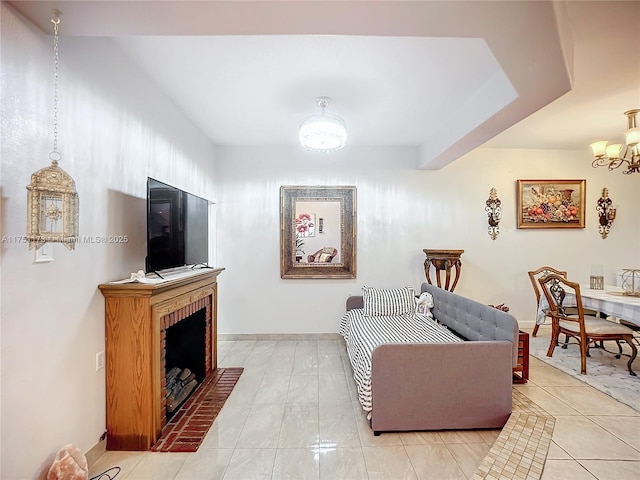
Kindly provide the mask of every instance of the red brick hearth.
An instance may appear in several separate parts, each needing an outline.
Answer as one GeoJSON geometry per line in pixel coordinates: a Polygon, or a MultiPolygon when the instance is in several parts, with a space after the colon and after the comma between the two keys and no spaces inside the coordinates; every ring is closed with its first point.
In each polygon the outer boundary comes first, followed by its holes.
{"type": "Polygon", "coordinates": [[[152,451],[167,452],[193,452],[197,450],[241,375],[243,368],[220,368],[206,378],[164,428],[161,436],[156,444],[152,447],[152,451]]]}

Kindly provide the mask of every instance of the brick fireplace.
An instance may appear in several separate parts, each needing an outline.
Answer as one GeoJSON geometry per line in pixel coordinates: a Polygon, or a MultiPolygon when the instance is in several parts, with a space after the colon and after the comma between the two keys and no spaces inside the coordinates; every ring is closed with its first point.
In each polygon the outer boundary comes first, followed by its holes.
{"type": "Polygon", "coordinates": [[[216,372],[217,364],[216,352],[217,334],[217,276],[224,268],[200,271],[185,277],[159,284],[103,284],[99,286],[105,298],[106,392],[107,450],[149,450],[158,439],[167,423],[165,394],[166,390],[165,373],[167,358],[167,330],[200,311],[205,311],[204,368],[205,378],[216,372]]]}
{"type": "MultiPolygon", "coordinates": [[[[165,427],[168,420],[166,400],[166,372],[173,367],[188,368],[194,373],[199,385],[212,371],[212,358],[211,339],[212,335],[211,322],[211,296],[206,296],[160,318],[160,359],[161,393],[161,428],[165,427]],[[180,360],[176,358],[167,365],[168,347],[177,350],[183,350],[187,347],[196,352],[195,356],[200,358],[180,360]],[[175,339],[173,343],[182,343],[174,345],[167,341],[171,338],[170,332],[179,327],[186,327],[186,324],[194,324],[189,330],[182,328],[187,333],[180,335],[181,339],[175,339]],[[192,345],[183,345],[192,337],[202,335],[203,338],[196,338],[192,345]],[[198,317],[202,317],[204,324],[202,329],[198,328],[198,317]]],[[[184,355],[177,354],[178,358],[184,355]]]]}

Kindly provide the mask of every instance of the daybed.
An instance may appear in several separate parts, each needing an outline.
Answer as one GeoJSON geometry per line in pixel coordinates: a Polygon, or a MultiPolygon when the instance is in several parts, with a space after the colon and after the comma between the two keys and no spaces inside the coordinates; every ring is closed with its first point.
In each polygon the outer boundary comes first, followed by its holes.
{"type": "Polygon", "coordinates": [[[431,313],[416,314],[414,288],[383,290],[363,287],[363,296],[348,297],[347,310],[341,321],[340,332],[344,338],[358,389],[359,398],[375,434],[386,431],[404,431],[497,428],[503,427],[511,414],[513,367],[517,365],[518,343],[518,324],[513,315],[423,282],[421,291],[432,295],[431,313]]]}

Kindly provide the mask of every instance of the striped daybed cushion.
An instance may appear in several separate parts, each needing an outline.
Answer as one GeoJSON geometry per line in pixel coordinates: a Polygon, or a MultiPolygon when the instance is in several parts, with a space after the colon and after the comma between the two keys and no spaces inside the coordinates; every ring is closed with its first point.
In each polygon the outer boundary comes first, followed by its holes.
{"type": "Polygon", "coordinates": [[[371,379],[371,363],[372,353],[375,348],[382,344],[457,342],[463,341],[444,326],[422,314],[382,315],[374,316],[366,314],[364,309],[353,309],[346,312],[341,319],[339,332],[345,340],[347,352],[349,357],[358,391],[359,400],[369,419],[372,408],[371,379]]]}

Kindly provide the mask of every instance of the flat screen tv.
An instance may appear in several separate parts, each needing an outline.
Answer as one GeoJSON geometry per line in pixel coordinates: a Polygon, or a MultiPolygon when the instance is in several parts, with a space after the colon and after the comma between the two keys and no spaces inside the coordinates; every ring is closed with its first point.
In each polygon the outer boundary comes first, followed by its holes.
{"type": "Polygon", "coordinates": [[[149,177],[147,183],[147,247],[146,272],[155,272],[187,265],[196,266],[207,266],[208,258],[208,201],[192,194],[149,177]]]}

